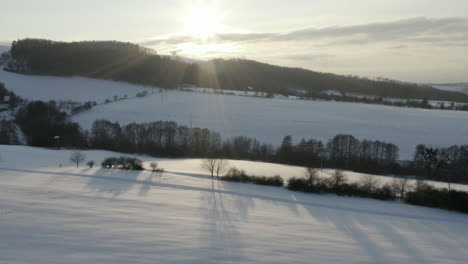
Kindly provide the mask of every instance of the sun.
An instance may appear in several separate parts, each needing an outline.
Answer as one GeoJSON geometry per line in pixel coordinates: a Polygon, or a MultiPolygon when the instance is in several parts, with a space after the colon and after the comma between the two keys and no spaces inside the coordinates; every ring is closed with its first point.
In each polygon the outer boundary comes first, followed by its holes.
{"type": "Polygon", "coordinates": [[[184,17],[185,31],[190,35],[202,39],[206,39],[222,31],[223,26],[222,26],[219,13],[216,9],[210,7],[203,4],[198,4],[191,7],[188,11],[184,17]]]}

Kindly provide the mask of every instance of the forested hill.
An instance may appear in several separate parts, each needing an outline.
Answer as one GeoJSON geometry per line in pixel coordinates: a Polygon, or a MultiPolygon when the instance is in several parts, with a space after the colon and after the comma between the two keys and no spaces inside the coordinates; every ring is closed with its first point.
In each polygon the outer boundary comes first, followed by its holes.
{"type": "Polygon", "coordinates": [[[157,55],[155,51],[134,44],[112,41],[103,41],[61,42],[39,39],[25,39],[12,42],[10,62],[5,66],[5,70],[28,74],[67,76],[82,76],[94,78],[115,80],[167,88],[175,88],[185,84],[189,84],[202,87],[231,90],[252,90],[272,93],[291,94],[299,94],[314,97],[318,95],[321,91],[332,90],[384,97],[391,97],[415,99],[443,100],[461,102],[468,102],[468,95],[456,92],[438,90],[427,86],[384,80],[373,80],[318,72],[297,68],[281,67],[244,59],[232,59],[228,60],[218,59],[194,64],[157,55]]]}

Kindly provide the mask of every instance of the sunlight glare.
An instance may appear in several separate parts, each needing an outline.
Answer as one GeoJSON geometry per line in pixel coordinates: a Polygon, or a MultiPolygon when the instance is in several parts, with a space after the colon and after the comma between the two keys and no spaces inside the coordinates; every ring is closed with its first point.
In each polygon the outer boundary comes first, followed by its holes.
{"type": "Polygon", "coordinates": [[[197,4],[188,10],[187,14],[184,17],[184,22],[187,33],[193,37],[197,37],[201,39],[206,39],[222,31],[222,25],[220,19],[219,12],[215,9],[202,4],[197,4]]]}

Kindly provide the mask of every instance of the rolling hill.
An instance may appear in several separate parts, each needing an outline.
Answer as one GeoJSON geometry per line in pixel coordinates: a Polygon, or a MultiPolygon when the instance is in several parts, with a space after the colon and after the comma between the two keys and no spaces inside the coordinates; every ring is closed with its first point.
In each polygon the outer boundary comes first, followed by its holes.
{"type": "Polygon", "coordinates": [[[297,68],[281,67],[244,59],[218,59],[197,63],[190,63],[180,60],[174,60],[169,57],[157,55],[155,51],[134,44],[111,41],[59,42],[37,39],[24,39],[13,42],[11,49],[12,60],[4,67],[10,71],[28,74],[64,76],[80,76],[129,82],[166,88],[176,88],[186,84],[209,88],[229,90],[252,90],[264,92],[315,97],[319,96],[322,91],[333,90],[341,92],[364,94],[370,96],[412,99],[423,99],[462,102],[468,102],[468,95],[451,91],[444,91],[427,86],[380,79],[376,80],[318,72],[297,68]]]}
{"type": "MultiPolygon", "coordinates": [[[[11,146],[0,146],[3,161],[0,165],[0,233],[5,239],[0,240],[0,262],[11,263],[252,263],[392,263],[465,263],[468,256],[466,251],[468,215],[393,202],[328,195],[303,194],[280,188],[214,181],[186,160],[165,160],[159,162],[168,170],[162,173],[138,172],[81,167],[76,168],[67,162],[70,151],[11,146]]],[[[104,157],[121,154],[102,151],[86,151],[87,158],[100,162],[104,157]]],[[[251,163],[242,166],[264,173],[272,172],[269,164],[251,163]]],[[[284,166],[281,171],[295,171],[294,167],[284,166]]],[[[152,158],[139,157],[148,163],[152,158]]]]}

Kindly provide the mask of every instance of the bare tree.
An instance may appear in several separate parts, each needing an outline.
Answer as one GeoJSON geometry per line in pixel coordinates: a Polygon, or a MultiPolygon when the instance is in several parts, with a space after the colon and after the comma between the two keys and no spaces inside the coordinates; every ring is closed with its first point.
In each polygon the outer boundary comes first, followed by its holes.
{"type": "Polygon", "coordinates": [[[79,164],[85,161],[85,159],[86,155],[82,152],[79,150],[75,150],[77,151],[73,151],[70,156],[70,161],[76,165],[78,169],[79,164]]]}
{"type": "Polygon", "coordinates": [[[213,158],[209,158],[202,160],[202,164],[201,167],[209,172],[210,172],[211,176],[214,177],[214,174],[217,167],[217,160],[213,158]]]}
{"type": "Polygon", "coordinates": [[[363,175],[360,180],[361,186],[367,191],[371,193],[377,188],[380,183],[380,181],[376,176],[372,175],[363,175]]]}
{"type": "Polygon", "coordinates": [[[343,172],[338,170],[335,170],[332,174],[330,180],[331,185],[336,188],[338,186],[346,182],[347,180],[347,179],[343,172]]]}
{"type": "Polygon", "coordinates": [[[391,185],[395,192],[396,194],[397,192],[402,200],[404,198],[406,193],[410,187],[409,184],[409,179],[405,177],[406,178],[394,178],[391,185]]]}
{"type": "Polygon", "coordinates": [[[314,185],[318,179],[319,178],[318,173],[318,171],[314,168],[306,167],[305,170],[306,178],[308,179],[309,183],[310,186],[314,185]]]}
{"type": "Polygon", "coordinates": [[[229,164],[227,160],[222,159],[218,159],[217,162],[215,172],[216,170],[216,175],[219,179],[219,175],[224,173],[228,170],[229,164]]]}

